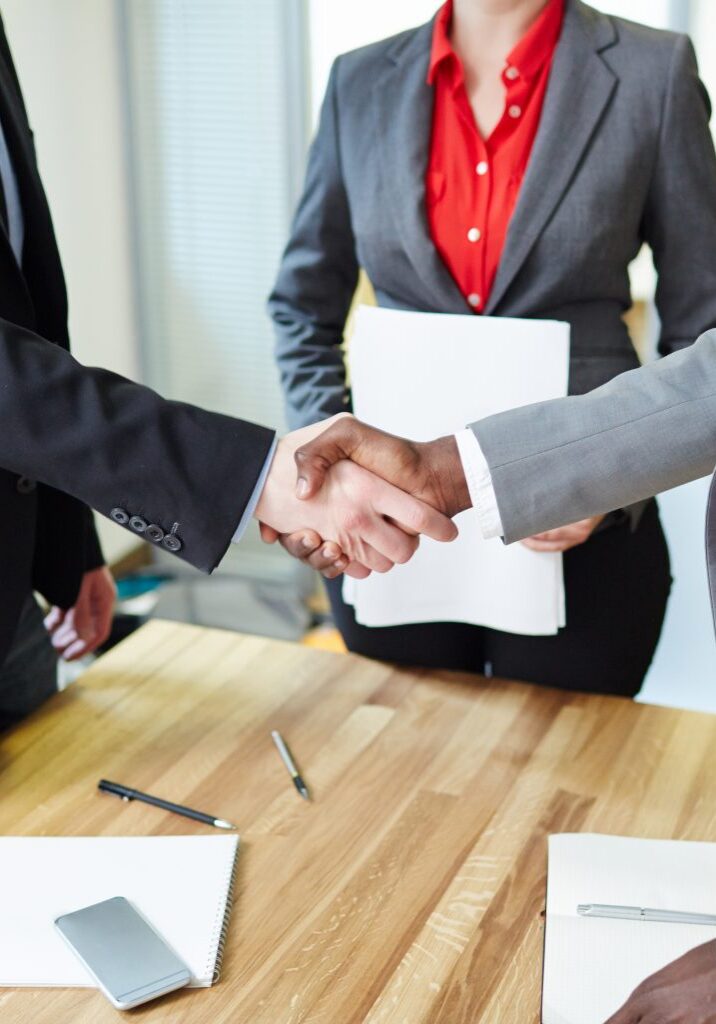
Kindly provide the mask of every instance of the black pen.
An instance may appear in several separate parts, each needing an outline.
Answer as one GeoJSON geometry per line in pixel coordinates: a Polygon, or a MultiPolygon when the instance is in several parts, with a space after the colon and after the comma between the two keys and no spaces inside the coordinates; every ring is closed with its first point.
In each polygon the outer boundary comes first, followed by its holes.
{"type": "Polygon", "coordinates": [[[279,732],[274,730],[271,735],[283,762],[292,777],[294,784],[300,795],[306,800],[310,800],[310,795],[307,787],[301,776],[290,752],[279,732]]]}
{"type": "Polygon", "coordinates": [[[218,828],[229,830],[236,830],[236,826],[225,820],[213,816],[124,786],[107,780],[102,779],[98,784],[98,789],[120,797],[126,801],[137,800],[218,828]]]}

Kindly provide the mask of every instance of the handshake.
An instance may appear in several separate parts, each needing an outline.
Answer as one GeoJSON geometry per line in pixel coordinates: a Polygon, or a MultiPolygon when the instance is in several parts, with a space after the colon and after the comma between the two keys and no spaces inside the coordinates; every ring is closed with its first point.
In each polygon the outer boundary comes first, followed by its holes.
{"type": "Polygon", "coordinates": [[[397,563],[406,563],[417,550],[421,533],[443,543],[458,536],[451,517],[472,506],[455,436],[447,436],[425,444],[399,438],[366,425],[345,413],[332,419],[288,434],[279,443],[254,515],[260,521],[263,540],[269,544],[279,540],[288,552],[332,579],[343,572],[361,580],[373,572],[387,572],[397,563]]]}

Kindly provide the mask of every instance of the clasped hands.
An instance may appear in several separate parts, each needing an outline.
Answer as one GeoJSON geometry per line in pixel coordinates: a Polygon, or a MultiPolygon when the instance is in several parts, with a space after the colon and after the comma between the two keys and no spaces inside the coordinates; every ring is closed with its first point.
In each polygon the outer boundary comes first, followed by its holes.
{"type": "MultiPolygon", "coordinates": [[[[372,571],[385,572],[412,557],[418,546],[420,533],[440,541],[454,540],[458,531],[449,519],[472,505],[456,441],[452,435],[423,443],[400,438],[368,426],[345,413],[322,423],[293,432],[280,441],[265,488],[255,513],[261,524],[261,536],[267,544],[279,541],[288,552],[331,579],[343,573],[361,579],[372,571]]],[[[597,516],[522,541],[531,550],[546,552],[565,551],[586,541],[603,517],[597,516]]]]}
{"type": "Polygon", "coordinates": [[[443,543],[458,536],[452,517],[471,504],[454,437],[442,438],[429,443],[412,442],[372,428],[344,413],[326,422],[290,433],[280,441],[254,516],[260,521],[263,540],[270,543],[279,540],[293,556],[303,559],[330,578],[343,572],[360,580],[372,572],[386,572],[397,563],[406,563],[417,550],[421,533],[443,543]]]}

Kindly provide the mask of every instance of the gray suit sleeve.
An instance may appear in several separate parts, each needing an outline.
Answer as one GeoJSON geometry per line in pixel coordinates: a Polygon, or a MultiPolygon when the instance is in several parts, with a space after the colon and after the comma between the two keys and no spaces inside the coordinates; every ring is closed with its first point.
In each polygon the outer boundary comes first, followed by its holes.
{"type": "Polygon", "coordinates": [[[716,155],[709,125],[711,106],[705,87],[700,80],[693,46],[688,36],[677,36],[664,104],[659,146],[644,214],[642,232],[645,241],[651,246],[658,275],[656,302],[661,322],[659,353],[665,355],[691,344],[700,334],[716,326],[716,155]]]}
{"type": "Polygon", "coordinates": [[[709,331],[692,346],[645,367],[625,373],[592,393],[535,404],[490,417],[472,425],[490,470],[506,542],[512,542],[561,525],[625,506],[713,472],[716,461],[716,331],[709,331]]]}
{"type": "Polygon", "coordinates": [[[337,102],[338,59],[332,69],[322,109],[318,132],[310,151],[304,188],[268,308],[275,325],[277,358],[284,390],[289,426],[297,428],[347,410],[346,374],[342,346],[344,326],[358,279],[358,267],[348,201],[343,181],[339,141],[337,102]]]}

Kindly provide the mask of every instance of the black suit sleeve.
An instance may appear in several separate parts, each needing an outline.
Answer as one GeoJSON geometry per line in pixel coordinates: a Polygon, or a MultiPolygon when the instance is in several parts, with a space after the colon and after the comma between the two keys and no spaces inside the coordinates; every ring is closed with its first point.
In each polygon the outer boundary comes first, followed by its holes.
{"type": "MultiPolygon", "coordinates": [[[[112,513],[118,509],[172,534],[180,542],[179,556],[204,571],[212,571],[224,555],[257,482],[273,440],[273,430],[162,398],[151,390],[107,371],[80,365],[67,351],[16,325],[0,319],[0,465],[6,469],[69,494],[116,521],[112,513]]],[[[86,569],[99,556],[89,533],[85,551],[86,569]]]]}

